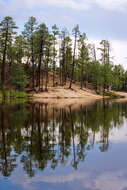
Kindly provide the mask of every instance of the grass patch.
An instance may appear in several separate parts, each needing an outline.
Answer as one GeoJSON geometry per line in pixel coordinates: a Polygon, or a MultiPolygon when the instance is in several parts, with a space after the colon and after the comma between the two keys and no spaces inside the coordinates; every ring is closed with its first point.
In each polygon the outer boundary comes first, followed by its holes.
{"type": "Polygon", "coordinates": [[[104,92],[104,96],[107,96],[113,99],[125,98],[125,96],[123,96],[119,95],[114,92],[108,91],[110,92],[104,92]]]}
{"type": "Polygon", "coordinates": [[[23,91],[13,90],[2,90],[4,91],[0,91],[0,100],[6,99],[4,100],[17,99],[26,99],[30,96],[25,92],[23,91]]]}

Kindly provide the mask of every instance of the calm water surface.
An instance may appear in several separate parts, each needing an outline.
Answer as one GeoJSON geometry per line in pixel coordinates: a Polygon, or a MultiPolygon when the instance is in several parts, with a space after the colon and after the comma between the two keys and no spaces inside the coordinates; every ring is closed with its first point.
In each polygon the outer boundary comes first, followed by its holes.
{"type": "Polygon", "coordinates": [[[0,107],[0,190],[80,190],[127,190],[127,103],[100,102],[89,106],[81,105],[76,109],[70,106],[63,109],[51,107],[47,104],[19,104],[13,105],[1,104],[0,107]]]}

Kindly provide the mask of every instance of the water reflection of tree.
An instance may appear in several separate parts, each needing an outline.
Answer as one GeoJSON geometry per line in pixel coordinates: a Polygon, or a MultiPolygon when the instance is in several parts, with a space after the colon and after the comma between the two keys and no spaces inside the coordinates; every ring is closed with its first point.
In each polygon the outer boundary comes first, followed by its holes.
{"type": "Polygon", "coordinates": [[[18,155],[21,155],[20,160],[23,166],[24,171],[31,177],[35,175],[36,168],[43,170],[47,167],[54,169],[60,164],[67,165],[65,164],[70,163],[76,170],[79,163],[84,160],[89,151],[94,147],[96,136],[96,134],[100,133],[100,139],[98,142],[100,146],[100,151],[107,151],[109,146],[109,138],[110,130],[114,127],[120,127],[123,122],[123,116],[126,117],[127,113],[127,104],[115,104],[108,102],[101,102],[103,104],[97,103],[90,107],[85,106],[81,105],[78,110],[73,110],[71,106],[65,109],[63,108],[57,109],[59,108],[48,107],[48,104],[33,104],[10,106],[5,105],[1,105],[0,110],[0,170],[3,176],[10,176],[12,172],[16,166],[16,159],[18,155]]]}

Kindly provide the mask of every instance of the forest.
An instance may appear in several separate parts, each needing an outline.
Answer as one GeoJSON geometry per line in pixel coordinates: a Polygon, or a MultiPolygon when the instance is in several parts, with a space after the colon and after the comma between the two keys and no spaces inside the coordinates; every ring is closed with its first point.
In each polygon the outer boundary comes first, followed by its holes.
{"type": "Polygon", "coordinates": [[[91,84],[94,89],[98,93],[103,89],[105,92],[105,89],[122,90],[127,91],[127,71],[120,65],[115,65],[111,56],[111,43],[107,40],[101,40],[99,49],[95,45],[89,43],[86,33],[80,32],[79,25],[74,26],[71,32],[66,27],[61,30],[55,25],[49,27],[44,23],[38,24],[37,19],[32,16],[25,22],[23,32],[18,28],[12,17],[6,16],[0,23],[0,88],[1,92],[5,90],[16,89],[20,91],[23,91],[27,89],[27,91],[34,91],[39,92],[48,91],[49,81],[52,87],[58,86],[63,86],[69,83],[68,88],[73,89],[73,84],[77,82],[81,89],[87,87],[87,84],[91,84]],[[100,57],[97,57],[99,51],[100,57]],[[55,79],[59,79],[59,81],[55,79]]]}

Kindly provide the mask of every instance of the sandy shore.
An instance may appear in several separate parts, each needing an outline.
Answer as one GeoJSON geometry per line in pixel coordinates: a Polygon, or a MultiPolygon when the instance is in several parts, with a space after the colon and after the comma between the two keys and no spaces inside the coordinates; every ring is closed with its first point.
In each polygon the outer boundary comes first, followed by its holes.
{"type": "Polygon", "coordinates": [[[96,94],[95,91],[93,91],[89,89],[84,89],[82,90],[78,88],[70,89],[62,87],[50,87],[49,89],[48,87],[48,92],[44,92],[35,94],[32,96],[35,98],[87,98],[100,99],[103,97],[101,96],[96,94]]]}
{"type": "Polygon", "coordinates": [[[94,91],[87,89],[82,90],[78,88],[70,89],[62,87],[56,87],[54,88],[50,87],[48,91],[49,92],[45,92],[34,94],[33,95],[33,100],[34,102],[43,103],[47,103],[51,105],[51,106],[62,107],[73,105],[74,107],[80,104],[84,104],[87,105],[93,103],[97,100],[102,99],[102,96],[96,94],[94,91]]]}
{"type": "MultiPolygon", "coordinates": [[[[33,98],[32,101],[38,103],[48,103],[51,107],[54,106],[59,108],[61,107],[70,106],[77,107],[77,106],[82,104],[85,105],[89,105],[95,103],[95,101],[100,100],[103,98],[101,95],[97,95],[95,92],[95,91],[88,89],[84,89],[82,90],[78,88],[80,87],[76,87],[73,89],[72,90],[67,88],[68,87],[50,87],[48,90],[48,92],[43,92],[35,94],[33,94],[33,98]]],[[[123,102],[127,101],[127,93],[123,92],[114,92],[117,94],[126,97],[121,99],[117,99],[114,101],[119,102],[123,102]]]]}

